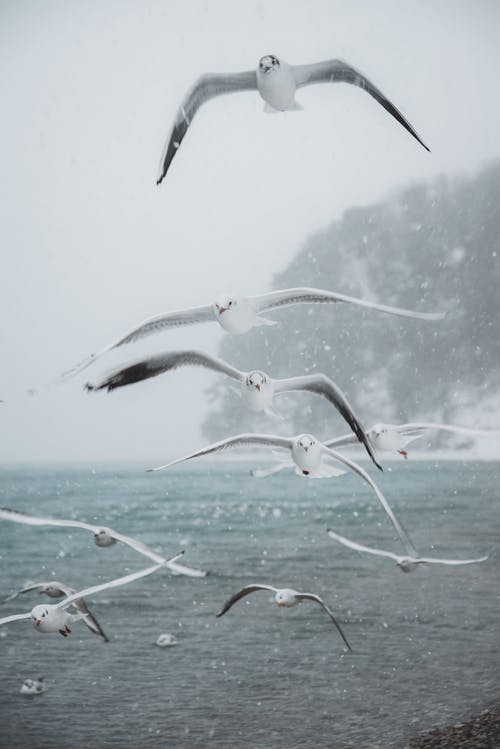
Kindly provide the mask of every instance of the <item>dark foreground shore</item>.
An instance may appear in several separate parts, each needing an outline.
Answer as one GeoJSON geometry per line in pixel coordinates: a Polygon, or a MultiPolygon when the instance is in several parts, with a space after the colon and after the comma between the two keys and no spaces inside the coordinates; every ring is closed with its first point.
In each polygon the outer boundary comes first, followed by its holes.
{"type": "Polygon", "coordinates": [[[408,749],[500,749],[500,703],[487,710],[483,710],[480,715],[462,723],[458,723],[448,726],[443,729],[435,729],[425,733],[415,739],[408,745],[408,749]]]}

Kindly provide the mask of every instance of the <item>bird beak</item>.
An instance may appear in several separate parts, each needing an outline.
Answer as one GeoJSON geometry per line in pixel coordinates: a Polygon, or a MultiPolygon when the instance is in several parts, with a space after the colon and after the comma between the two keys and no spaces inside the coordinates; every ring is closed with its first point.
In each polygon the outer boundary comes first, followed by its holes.
{"type": "Polygon", "coordinates": [[[218,307],[219,313],[220,314],[221,314],[227,310],[227,308],[225,308],[221,306],[222,307],[218,307]]]}
{"type": "Polygon", "coordinates": [[[260,384],[256,384],[256,387],[259,392],[260,392],[261,388],[260,384]]]}
{"type": "Polygon", "coordinates": [[[277,602],[278,607],[282,607],[283,606],[282,602],[277,602]]]}
{"type": "Polygon", "coordinates": [[[38,618],[35,622],[36,626],[38,627],[41,622],[40,618],[39,620],[38,618]]]}

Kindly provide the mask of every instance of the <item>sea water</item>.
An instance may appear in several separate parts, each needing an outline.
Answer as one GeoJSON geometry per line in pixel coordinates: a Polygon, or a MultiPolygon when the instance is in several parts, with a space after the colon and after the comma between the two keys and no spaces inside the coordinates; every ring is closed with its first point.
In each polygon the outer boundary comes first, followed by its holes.
{"type": "MultiPolygon", "coordinates": [[[[153,747],[173,749],[214,746],[235,749],[400,748],[423,729],[461,719],[498,698],[499,462],[403,462],[389,464],[383,474],[369,468],[422,555],[455,558],[490,555],[486,563],[461,567],[425,566],[404,575],[392,561],[349,550],[328,538],[327,527],[365,544],[401,552],[400,543],[373,492],[355,475],[317,481],[283,473],[261,480],[249,475],[253,464],[215,462],[183,465],[169,471],[147,475],[141,466],[92,465],[3,467],[0,488],[0,504],[41,516],[78,519],[111,527],[171,556],[184,548],[184,563],[210,571],[206,579],[173,576],[166,569],[130,585],[94,595],[86,601],[110,639],[108,645],[77,621],[69,637],[39,634],[27,620],[0,627],[0,747],[63,749],[70,747],[153,747]],[[215,615],[226,599],[243,586],[256,582],[316,593],[332,608],[354,650],[348,653],[325,611],[308,601],[293,609],[279,609],[266,591],[249,595],[218,620],[215,615]],[[43,695],[29,699],[18,693],[23,679],[44,676],[48,687],[43,695]],[[176,635],[177,646],[159,649],[154,642],[163,631],[176,635]]],[[[98,549],[90,533],[79,529],[28,526],[0,520],[0,599],[9,595],[28,581],[59,580],[78,590],[150,565],[151,561],[123,544],[98,549]]],[[[30,610],[35,603],[55,601],[35,592],[0,605],[2,616],[30,610]]]]}

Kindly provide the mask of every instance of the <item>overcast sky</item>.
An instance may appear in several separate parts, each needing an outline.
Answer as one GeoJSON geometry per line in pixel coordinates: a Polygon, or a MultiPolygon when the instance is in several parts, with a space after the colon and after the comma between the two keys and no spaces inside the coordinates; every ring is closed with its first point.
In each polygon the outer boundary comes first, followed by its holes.
{"type": "Polygon", "coordinates": [[[94,350],[101,348],[144,318],[179,307],[208,303],[222,290],[260,293],[269,289],[273,273],[285,267],[307,236],[340,216],[347,207],[377,201],[413,180],[473,171],[500,155],[498,91],[500,4],[494,0],[339,2],[328,0],[183,0],[5,1],[0,2],[1,186],[0,206],[2,258],[0,279],[1,331],[0,397],[4,398],[0,422],[1,460],[161,460],[198,447],[209,375],[202,370],[184,371],[109,396],[84,394],[82,383],[144,352],[196,346],[215,352],[221,333],[211,324],[159,335],[108,356],[74,380],[28,399],[22,394],[26,388],[43,384],[94,350]],[[362,90],[346,85],[309,87],[298,92],[304,111],[264,116],[262,101],[256,93],[238,94],[209,102],[199,112],[161,187],[155,185],[161,150],[181,98],[199,73],[250,70],[269,52],[297,65],[341,56],[371,78],[406,115],[433,152],[429,154],[362,90]]]}

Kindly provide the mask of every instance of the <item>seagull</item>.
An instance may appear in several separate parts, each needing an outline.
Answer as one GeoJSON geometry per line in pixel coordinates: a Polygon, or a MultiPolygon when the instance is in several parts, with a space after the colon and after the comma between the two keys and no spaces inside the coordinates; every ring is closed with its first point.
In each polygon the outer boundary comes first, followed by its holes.
{"type": "Polygon", "coordinates": [[[168,633],[164,633],[159,635],[156,641],[156,645],[160,647],[164,647],[173,646],[177,644],[177,640],[174,635],[168,633]]]}
{"type": "MultiPolygon", "coordinates": [[[[37,583],[35,582],[27,582],[20,590],[6,598],[5,602],[15,599],[20,595],[38,589],[39,593],[43,593],[50,597],[55,598],[72,595],[76,591],[63,583],[55,581],[37,583]]],[[[83,620],[90,630],[96,634],[102,637],[105,642],[109,642],[109,639],[104,632],[96,619],[92,614],[83,600],[77,600],[71,605],[86,617],[83,620]]]]}
{"type": "Polygon", "coordinates": [[[30,515],[20,511],[2,507],[0,511],[0,520],[6,520],[36,526],[52,526],[81,528],[92,532],[95,544],[100,547],[109,547],[120,541],[126,544],[141,554],[166,567],[173,573],[194,577],[205,577],[207,572],[187,567],[178,563],[177,559],[185,553],[183,552],[170,559],[166,559],[152,550],[141,542],[119,533],[108,527],[91,525],[80,521],[45,518],[30,515]]]}
{"type": "Polygon", "coordinates": [[[322,463],[325,458],[335,459],[357,474],[372,488],[387,514],[404,546],[410,554],[417,554],[414,547],[406,532],[395,516],[388,502],[374,481],[362,467],[308,434],[302,434],[295,437],[284,437],[275,435],[252,433],[244,433],[217,442],[188,455],[147,471],[149,472],[159,471],[184,461],[238,447],[270,447],[289,451],[298,475],[314,478],[326,478],[338,475],[338,471],[332,471],[322,463]]]}
{"type": "MultiPolygon", "coordinates": [[[[425,430],[438,430],[471,436],[494,437],[500,436],[500,431],[475,429],[451,425],[428,422],[415,422],[398,425],[386,424],[376,424],[366,431],[366,435],[376,449],[389,452],[395,451],[407,460],[408,454],[405,448],[409,444],[422,436],[425,430]]],[[[338,448],[358,441],[350,435],[345,435],[325,442],[329,447],[338,448]]]]}
{"type": "Polygon", "coordinates": [[[391,552],[366,546],[362,544],[352,541],[330,529],[326,532],[333,539],[338,541],[348,547],[358,551],[389,558],[394,560],[399,568],[404,572],[407,573],[417,570],[419,564],[429,564],[463,565],[483,562],[487,560],[489,556],[484,556],[480,558],[461,560],[455,560],[425,557],[411,556],[400,556],[391,552]]]}
{"type": "Polygon", "coordinates": [[[261,590],[272,591],[275,595],[275,601],[279,607],[291,608],[296,606],[305,600],[311,600],[318,603],[327,613],[336,627],[348,649],[353,651],[342,630],[331,611],[318,595],[307,593],[302,593],[290,588],[275,588],[269,585],[253,584],[244,587],[225,602],[221,611],[215,616],[220,617],[226,613],[233,605],[243,597],[251,593],[261,590]]]}
{"type": "Polygon", "coordinates": [[[367,92],[415,138],[426,150],[430,150],[420,138],[416,131],[402,114],[382,92],[361,73],[344,61],[337,59],[333,59],[307,65],[291,66],[271,53],[262,57],[256,70],[227,74],[204,74],[198,78],[183,99],[168,137],[162,154],[157,184],[162,182],[177,151],[199,107],[210,99],[226,94],[248,91],[257,91],[265,102],[264,111],[270,113],[303,109],[295,99],[296,90],[307,85],[342,82],[355,85],[367,92]]]}
{"type": "Polygon", "coordinates": [[[59,632],[62,636],[67,637],[71,632],[71,625],[77,620],[86,618],[87,614],[82,613],[72,614],[66,610],[69,605],[76,601],[101,591],[127,584],[155,572],[161,568],[164,564],[158,564],[110,581],[90,587],[68,596],[62,601],[56,604],[37,605],[30,612],[8,616],[0,619],[0,625],[20,620],[31,619],[33,627],[43,634],[59,632]]]}
{"type": "Polygon", "coordinates": [[[217,322],[224,331],[238,335],[246,333],[253,327],[276,325],[276,321],[262,317],[262,313],[278,308],[301,304],[326,303],[349,303],[394,315],[426,320],[441,320],[445,313],[424,313],[370,302],[331,291],[305,287],[272,291],[260,295],[247,297],[232,293],[219,295],[215,301],[211,304],[174,311],[148,318],[122,336],[99,351],[92,354],[62,374],[60,380],[67,380],[85,369],[107,352],[155,333],[166,329],[207,322],[217,322]]]}
{"type": "Polygon", "coordinates": [[[125,367],[116,369],[96,384],[86,383],[85,388],[89,391],[96,391],[105,389],[109,392],[115,389],[169,372],[183,366],[201,366],[231,378],[240,384],[242,397],[245,404],[251,411],[273,413],[273,396],[292,391],[302,391],[311,392],[322,396],[336,408],[364,445],[373,462],[380,468],[373,454],[371,444],[350,404],[342,391],[330,378],[320,373],[283,379],[275,379],[259,369],[246,372],[237,369],[221,359],[198,350],[179,350],[166,352],[134,362],[125,367]]]}
{"type": "Polygon", "coordinates": [[[30,679],[26,679],[23,683],[20,689],[20,694],[31,695],[35,695],[40,694],[46,691],[47,687],[44,681],[44,677],[40,677],[39,679],[34,680],[30,679]]]}

